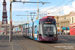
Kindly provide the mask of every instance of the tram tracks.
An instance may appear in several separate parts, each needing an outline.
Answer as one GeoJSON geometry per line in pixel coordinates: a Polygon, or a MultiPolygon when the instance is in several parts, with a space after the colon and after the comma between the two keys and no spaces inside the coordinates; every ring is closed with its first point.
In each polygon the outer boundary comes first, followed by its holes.
{"type": "Polygon", "coordinates": [[[54,50],[54,48],[52,47],[50,47],[40,43],[41,42],[36,42],[35,43],[40,45],[38,46],[40,46],[45,50],[50,50],[48,49],[54,50]]]}
{"type": "MultiPolygon", "coordinates": [[[[38,47],[36,48],[36,50],[38,49],[37,48],[39,48],[38,50],[40,49],[41,50],[45,50],[38,44],[31,41],[33,40],[27,39],[28,41],[27,42],[35,47],[38,47]]],[[[20,41],[22,45],[23,44],[24,44],[24,42],[20,41]]],[[[24,39],[26,38],[18,37],[16,38],[20,38],[24,39]]],[[[25,40],[24,40],[25,42],[27,41],[25,40]]],[[[24,45],[24,46],[25,46],[26,45],[24,45]]],[[[28,49],[27,48],[27,50],[28,50],[28,49]]]]}
{"type": "MultiPolygon", "coordinates": [[[[48,50],[49,46],[51,50],[51,48],[56,50],[65,50],[65,48],[63,48],[63,46],[72,46],[72,45],[68,45],[67,43],[66,45],[64,43],[60,43],[60,42],[54,42],[52,43],[50,42],[50,43],[41,43],[41,42],[36,42],[35,40],[30,40],[30,39],[26,38],[27,40],[24,40],[23,41],[18,39],[26,39],[21,36],[20,37],[16,37],[24,46],[27,47],[27,46],[25,46],[24,41],[29,43],[29,44],[34,46],[40,49],[40,50],[48,50]],[[55,46],[62,46],[61,48],[55,46]],[[47,49],[46,48],[45,46],[47,46],[47,49]],[[51,44],[50,44],[51,43],[51,44]]],[[[27,50],[29,49],[27,48],[27,50]]],[[[74,49],[73,50],[74,50],[74,49]]]]}
{"type": "MultiPolygon", "coordinates": [[[[45,46],[43,45],[48,46],[51,48],[53,49],[51,50],[61,50],[61,48],[56,48],[55,45],[57,46],[57,44],[52,44],[48,43],[48,44],[41,42],[43,43],[40,42],[36,42],[34,39],[35,43],[35,44],[39,44],[41,46],[45,46]]],[[[46,48],[47,47],[43,47],[44,50],[48,50],[44,48],[46,48]]],[[[33,42],[33,41],[29,39],[29,41],[33,42]]],[[[61,45],[60,43],[59,45],[61,45]]],[[[63,49],[62,48],[62,50],[63,50],[63,49]]]]}
{"type": "Polygon", "coordinates": [[[45,46],[43,48],[45,49],[43,50],[48,50],[49,47],[49,49],[53,50],[57,50],[59,49],[52,47],[54,46],[50,46],[46,44],[40,42],[36,42],[34,43],[39,43],[41,46],[45,46]],[[47,46],[48,48],[45,47],[47,46]]]}
{"type": "Polygon", "coordinates": [[[23,50],[27,50],[27,49],[23,43],[16,37],[14,36],[19,43],[23,49],[23,50]]]}
{"type": "MultiPolygon", "coordinates": [[[[65,49],[67,46],[72,46],[72,45],[65,45],[65,44],[61,44],[56,42],[55,44],[53,43],[53,44],[50,44],[50,43],[47,44],[45,43],[42,44],[39,42],[40,44],[38,45],[43,46],[44,45],[50,46],[51,48],[55,48],[55,50],[67,50],[65,49]],[[57,46],[59,46],[58,48],[57,46]]],[[[33,41],[29,39],[29,41],[34,42],[33,41]]],[[[35,42],[35,44],[38,44],[38,42],[35,42]]],[[[44,48],[44,47],[43,48],[44,48]]],[[[44,49],[45,50],[45,49],[44,49]]],[[[74,50],[74,49],[73,50],[74,50]]]]}
{"type": "Polygon", "coordinates": [[[40,47],[42,46],[38,44],[33,42],[30,40],[29,39],[30,42],[28,43],[32,42],[30,43],[35,44],[33,45],[37,47],[41,49],[39,50],[46,50],[42,47],[40,47]]]}
{"type": "Polygon", "coordinates": [[[49,43],[51,44],[47,43],[49,44],[43,43],[44,44],[51,47],[56,49],[57,50],[65,50],[61,48],[57,48],[56,46],[61,46],[57,44],[53,44],[49,43]]]}
{"type": "MultiPolygon", "coordinates": [[[[50,46],[50,47],[48,45],[45,45],[39,42],[36,42],[35,40],[31,40],[27,38],[26,39],[28,39],[29,42],[27,42],[31,44],[40,48],[40,50],[49,50],[49,49],[55,50],[55,49],[58,50],[57,48],[54,49],[55,48],[50,46]]],[[[24,38],[25,39],[25,38],[24,38]]]]}

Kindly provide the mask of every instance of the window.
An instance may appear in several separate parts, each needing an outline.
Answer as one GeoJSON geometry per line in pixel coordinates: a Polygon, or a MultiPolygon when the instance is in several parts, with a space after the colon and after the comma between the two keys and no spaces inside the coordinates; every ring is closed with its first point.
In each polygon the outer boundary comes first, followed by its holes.
{"type": "Polygon", "coordinates": [[[42,24],[40,24],[39,30],[39,34],[42,34],[43,33],[42,28],[42,24]]]}
{"type": "Polygon", "coordinates": [[[66,17],[63,18],[66,19],[66,17]]]}
{"type": "Polygon", "coordinates": [[[75,23],[75,17],[73,17],[73,23],[75,23]]]}
{"type": "Polygon", "coordinates": [[[73,22],[73,16],[72,18],[72,24],[73,22]]]}
{"type": "Polygon", "coordinates": [[[37,33],[37,26],[35,26],[35,33],[37,33]]]}
{"type": "Polygon", "coordinates": [[[56,29],[55,25],[44,24],[44,25],[43,29],[44,27],[43,31],[45,35],[46,33],[47,35],[52,34],[56,34],[56,29]]]}

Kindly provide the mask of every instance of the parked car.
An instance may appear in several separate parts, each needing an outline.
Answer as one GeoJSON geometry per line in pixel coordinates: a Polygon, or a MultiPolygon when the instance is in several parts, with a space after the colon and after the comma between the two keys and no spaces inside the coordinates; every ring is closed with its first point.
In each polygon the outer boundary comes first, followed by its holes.
{"type": "MultiPolygon", "coordinates": [[[[58,35],[60,35],[60,32],[57,32],[58,35]]],[[[62,32],[61,33],[62,35],[62,32]]]]}
{"type": "Polygon", "coordinates": [[[62,32],[66,35],[70,35],[70,30],[65,30],[62,32]]]}

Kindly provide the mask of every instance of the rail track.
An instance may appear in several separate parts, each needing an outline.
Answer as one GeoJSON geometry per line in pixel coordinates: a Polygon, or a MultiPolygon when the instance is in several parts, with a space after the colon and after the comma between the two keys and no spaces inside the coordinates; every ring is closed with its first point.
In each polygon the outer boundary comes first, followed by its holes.
{"type": "MultiPolygon", "coordinates": [[[[33,46],[32,45],[34,46],[37,47],[36,49],[39,48],[38,50],[49,50],[49,49],[52,49],[52,50],[65,50],[65,48],[63,48],[63,46],[72,46],[73,45],[67,44],[65,45],[65,43],[60,43],[60,42],[38,42],[39,41],[32,40],[28,38],[26,38],[21,36],[15,36],[20,41],[21,44],[23,44],[24,47],[28,47],[26,46],[27,45],[26,42],[29,43],[29,45],[33,46]],[[61,48],[55,46],[62,46],[61,48]],[[23,39],[21,40],[21,39],[23,39]],[[26,45],[25,44],[26,44],[26,45]]],[[[27,50],[29,49],[27,48],[27,50]]],[[[31,47],[34,48],[34,47],[31,47]]],[[[73,50],[75,50],[73,49],[73,50]]]]}

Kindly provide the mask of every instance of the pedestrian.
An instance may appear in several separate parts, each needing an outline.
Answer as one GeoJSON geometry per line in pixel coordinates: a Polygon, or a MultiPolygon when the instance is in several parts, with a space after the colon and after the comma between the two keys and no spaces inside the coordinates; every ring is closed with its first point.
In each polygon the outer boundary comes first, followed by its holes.
{"type": "Polygon", "coordinates": [[[62,35],[64,31],[65,30],[62,30],[62,35]]]}
{"type": "Polygon", "coordinates": [[[3,34],[4,36],[4,31],[3,34]]]}
{"type": "Polygon", "coordinates": [[[51,32],[49,27],[46,32],[48,34],[51,32]]]}

